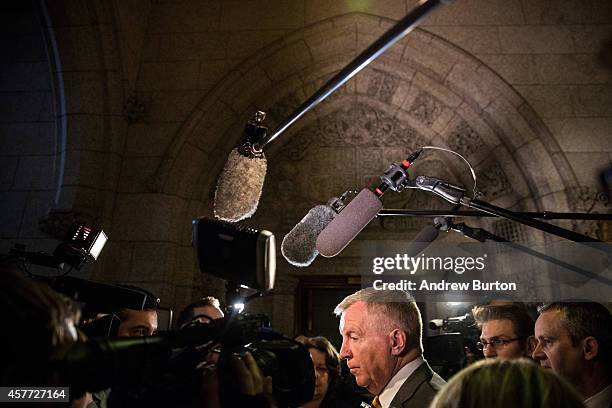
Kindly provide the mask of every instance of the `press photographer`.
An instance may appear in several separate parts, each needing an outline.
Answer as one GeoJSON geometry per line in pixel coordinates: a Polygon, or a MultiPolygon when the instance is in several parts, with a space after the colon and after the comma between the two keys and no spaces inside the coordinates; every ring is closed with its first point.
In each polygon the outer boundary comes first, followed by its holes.
{"type": "Polygon", "coordinates": [[[258,385],[254,379],[270,377],[272,383],[271,396],[281,406],[296,406],[312,397],[314,375],[310,358],[304,346],[268,329],[261,317],[236,316],[205,323],[197,322],[180,330],[166,332],[151,337],[96,339],[76,344],[64,359],[57,362],[57,367],[73,388],[91,391],[112,388],[109,398],[109,406],[201,406],[203,402],[211,403],[218,400],[222,406],[237,406],[253,398],[260,403],[268,399],[263,395],[256,397],[254,391],[264,394],[263,384],[258,385]],[[217,347],[222,350],[218,365],[209,363],[208,355],[217,347]],[[218,375],[220,389],[214,390],[214,384],[218,375]]]}
{"type": "MultiPolygon", "coordinates": [[[[240,287],[248,286],[262,292],[269,290],[274,286],[275,256],[274,237],[270,232],[236,228],[232,225],[204,219],[194,223],[194,241],[200,266],[228,278],[227,301],[231,305],[225,318],[213,320],[195,318],[180,330],[163,332],[149,337],[107,337],[131,332],[118,330],[122,323],[131,319],[121,318],[121,311],[131,310],[135,313],[146,313],[153,296],[138,289],[104,284],[66,276],[44,277],[45,285],[17,275],[25,287],[32,287],[32,292],[16,291],[14,305],[44,303],[48,298],[64,299],[45,284],[50,285],[81,303],[89,313],[117,311],[98,321],[102,330],[89,332],[96,337],[75,342],[77,316],[55,318],[67,314],[65,306],[74,303],[57,299],[38,326],[63,333],[64,337],[32,336],[39,342],[46,343],[35,347],[43,354],[30,353],[46,370],[38,370],[34,373],[7,358],[3,374],[3,385],[18,378],[21,384],[45,384],[70,386],[70,398],[82,404],[84,392],[110,390],[107,402],[109,407],[134,406],[222,406],[298,406],[312,398],[314,386],[314,373],[310,357],[303,345],[272,331],[266,317],[241,315],[239,304],[248,302],[248,297],[243,296],[240,287]],[[212,362],[209,355],[221,351],[218,363],[212,362]],[[229,275],[230,270],[240,270],[238,277],[229,275]],[[230,259],[241,259],[239,269],[230,259]],[[71,322],[70,331],[63,326],[71,322]],[[66,333],[73,334],[64,340],[66,333]]],[[[28,253],[21,247],[11,253],[12,257],[45,266],[58,267],[61,263],[57,252],[52,255],[28,253]]],[[[11,356],[28,354],[29,343],[20,344],[13,338],[4,338],[11,356]],[[15,347],[22,351],[14,354],[15,347]]],[[[16,315],[21,306],[3,308],[10,315],[16,315]]],[[[77,270],[85,261],[75,263],[77,270]]],[[[7,272],[3,277],[13,279],[7,272]]],[[[15,288],[11,283],[4,288],[15,288]]],[[[137,334],[150,334],[153,330],[137,334]]],[[[3,296],[9,302],[11,296],[3,296]]]]}

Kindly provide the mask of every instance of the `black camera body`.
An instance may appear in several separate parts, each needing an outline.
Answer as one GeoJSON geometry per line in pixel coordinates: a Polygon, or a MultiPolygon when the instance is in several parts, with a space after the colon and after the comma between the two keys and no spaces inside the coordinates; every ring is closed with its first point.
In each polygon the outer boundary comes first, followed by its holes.
{"type": "Polygon", "coordinates": [[[433,368],[444,378],[448,379],[466,365],[467,361],[466,349],[477,358],[481,357],[481,352],[477,349],[476,344],[479,340],[480,332],[476,326],[472,313],[467,313],[464,315],[430,320],[429,327],[432,330],[440,330],[442,334],[426,337],[425,357],[433,368]]]}
{"type": "Polygon", "coordinates": [[[275,397],[281,407],[296,407],[311,399],[314,391],[314,369],[308,352],[303,345],[269,329],[269,319],[262,315],[251,316],[239,314],[207,323],[193,322],[180,330],[165,332],[155,336],[136,338],[99,338],[76,344],[62,360],[56,363],[63,378],[77,391],[95,391],[112,388],[111,399],[115,406],[165,406],[169,403],[173,405],[183,399],[186,405],[200,397],[198,388],[209,354],[215,349],[222,349],[217,369],[221,380],[221,399],[223,406],[234,407],[239,396],[235,389],[235,380],[228,364],[231,355],[244,355],[247,351],[251,353],[264,375],[272,377],[275,397]]]}

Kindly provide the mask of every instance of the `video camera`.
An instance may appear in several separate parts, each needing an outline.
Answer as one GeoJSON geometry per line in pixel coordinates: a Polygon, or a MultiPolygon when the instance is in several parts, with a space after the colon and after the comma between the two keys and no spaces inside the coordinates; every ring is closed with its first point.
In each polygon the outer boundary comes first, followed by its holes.
{"type": "MultiPolygon", "coordinates": [[[[273,396],[280,407],[297,407],[313,398],[315,377],[311,357],[304,346],[271,330],[268,318],[262,315],[251,316],[239,313],[239,308],[232,308],[225,318],[207,322],[193,321],[179,330],[164,332],[154,336],[138,338],[97,338],[76,344],[56,365],[58,370],[77,392],[104,390],[112,386],[109,402],[115,406],[191,406],[206,396],[201,395],[202,378],[206,371],[216,369],[220,380],[219,398],[223,407],[241,406],[240,397],[235,388],[236,380],[230,366],[230,357],[250,352],[264,376],[272,376],[273,396]],[[210,354],[219,350],[220,354],[217,363],[210,362],[210,354]]],[[[267,231],[259,231],[201,217],[193,223],[193,242],[201,272],[209,273],[227,280],[227,303],[246,302],[255,295],[243,296],[241,287],[264,292],[274,289],[275,257],[274,234],[267,231]]]]}
{"type": "MultiPolygon", "coordinates": [[[[257,330],[246,323],[257,321],[258,317],[241,314],[244,305],[250,300],[274,289],[276,266],[276,247],[274,235],[268,231],[255,229],[214,219],[198,218],[193,221],[192,239],[200,271],[226,280],[226,299],[230,322],[235,318],[239,329],[251,328],[240,335],[227,335],[221,343],[220,372],[226,374],[230,372],[227,368],[228,357],[233,354],[242,354],[248,351],[252,354],[264,375],[272,377],[275,397],[282,406],[298,406],[312,399],[314,388],[314,369],[308,351],[299,343],[275,333],[262,325],[257,330]],[[241,289],[249,289],[257,292],[248,296],[244,295],[241,289]]],[[[221,396],[224,406],[238,406],[238,402],[234,399],[235,393],[224,389],[222,384],[221,396]]],[[[229,333],[233,332],[231,322],[229,333]]]]}
{"type": "Polygon", "coordinates": [[[64,265],[68,265],[72,268],[79,269],[86,263],[90,261],[96,261],[106,243],[108,238],[103,230],[96,230],[88,226],[81,224],[74,224],[71,229],[66,240],[58,245],[52,254],[40,252],[29,252],[25,251],[25,245],[16,244],[9,254],[6,258],[19,260],[25,263],[31,263],[37,265],[62,269],[64,265]]]}
{"type": "Polygon", "coordinates": [[[429,328],[433,330],[440,329],[446,332],[456,332],[467,333],[472,332],[475,327],[475,322],[473,317],[471,313],[466,313],[465,315],[453,317],[449,317],[441,319],[432,319],[429,323],[429,328]]]}
{"type": "Polygon", "coordinates": [[[112,387],[110,403],[116,406],[167,406],[188,405],[198,399],[199,381],[203,369],[207,369],[207,358],[214,349],[220,348],[219,369],[221,381],[221,406],[238,406],[234,379],[228,366],[230,357],[250,352],[265,376],[271,376],[273,380],[274,396],[282,407],[296,407],[312,398],[314,387],[314,372],[310,357],[303,345],[270,330],[265,316],[248,316],[236,315],[206,323],[194,322],[177,331],[169,331],[151,337],[129,338],[99,338],[76,344],[62,360],[57,362],[58,371],[76,390],[87,391],[103,390],[112,387]]]}
{"type": "MultiPolygon", "coordinates": [[[[155,336],[134,338],[111,338],[114,332],[105,326],[103,330],[89,333],[98,337],[76,343],[52,364],[66,384],[71,386],[71,395],[77,396],[86,391],[98,391],[113,387],[109,399],[110,406],[174,406],[193,406],[207,396],[202,394],[202,379],[208,370],[216,370],[220,381],[219,396],[223,407],[243,406],[235,387],[236,379],[230,365],[231,356],[243,356],[247,351],[252,355],[263,375],[272,377],[274,398],[281,407],[297,407],[313,398],[315,377],[311,358],[304,346],[271,330],[268,318],[262,315],[251,316],[240,314],[241,308],[231,308],[225,318],[204,323],[195,320],[179,330],[163,332],[155,336]],[[210,356],[220,349],[219,361],[211,362],[210,356]]],[[[274,289],[276,257],[274,235],[268,231],[262,231],[204,218],[193,221],[193,243],[201,271],[227,280],[227,304],[236,305],[274,289]],[[244,296],[243,287],[258,291],[257,295],[244,296]]],[[[149,296],[144,292],[127,287],[94,282],[61,274],[56,276],[34,276],[25,268],[31,277],[45,282],[58,291],[79,302],[93,312],[112,312],[126,308],[139,310],[144,308],[149,296]]],[[[61,269],[65,264],[78,269],[87,261],[96,259],[106,239],[104,232],[81,226],[76,229],[69,239],[58,247],[53,254],[26,252],[24,247],[16,246],[7,258],[16,260],[23,265],[32,264],[61,269]]]]}
{"type": "Polygon", "coordinates": [[[482,353],[477,349],[476,344],[479,340],[480,332],[476,326],[474,318],[471,313],[466,313],[465,315],[429,320],[429,328],[432,330],[441,330],[442,334],[426,337],[425,356],[429,363],[443,377],[448,379],[466,365],[467,361],[467,352],[477,357],[482,353]]]}

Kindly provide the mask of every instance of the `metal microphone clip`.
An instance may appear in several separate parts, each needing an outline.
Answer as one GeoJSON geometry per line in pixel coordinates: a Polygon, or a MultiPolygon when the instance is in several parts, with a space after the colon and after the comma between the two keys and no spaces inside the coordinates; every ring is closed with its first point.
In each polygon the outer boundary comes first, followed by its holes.
{"type": "Polygon", "coordinates": [[[261,141],[265,136],[268,130],[268,128],[262,125],[266,117],[266,113],[262,111],[257,111],[251,120],[246,124],[243,138],[237,149],[243,155],[247,157],[262,158],[263,156],[263,151],[260,145],[261,141]]]}
{"type": "Polygon", "coordinates": [[[409,188],[419,189],[432,192],[450,202],[454,204],[461,204],[466,189],[441,180],[437,178],[426,176],[417,176],[415,179],[408,181],[406,187],[409,188]]]}
{"type": "Polygon", "coordinates": [[[419,157],[424,148],[420,148],[412,153],[400,163],[392,163],[381,177],[381,183],[374,191],[379,198],[382,197],[387,189],[397,192],[401,192],[406,187],[408,187],[408,168],[412,166],[415,160],[419,157]]]}

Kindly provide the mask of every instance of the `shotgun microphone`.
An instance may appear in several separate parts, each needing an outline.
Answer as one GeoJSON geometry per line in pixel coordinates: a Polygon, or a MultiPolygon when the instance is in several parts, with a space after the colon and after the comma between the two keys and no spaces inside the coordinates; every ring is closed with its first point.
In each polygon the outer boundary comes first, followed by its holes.
{"type": "Polygon", "coordinates": [[[339,254],[379,212],[384,205],[380,199],[386,190],[401,191],[405,186],[408,179],[407,170],[419,156],[423,149],[419,149],[413,153],[399,164],[393,163],[381,177],[381,184],[373,191],[365,188],[351,201],[341,213],[331,221],[319,235],[316,242],[316,248],[323,257],[333,257],[339,254]]]}

